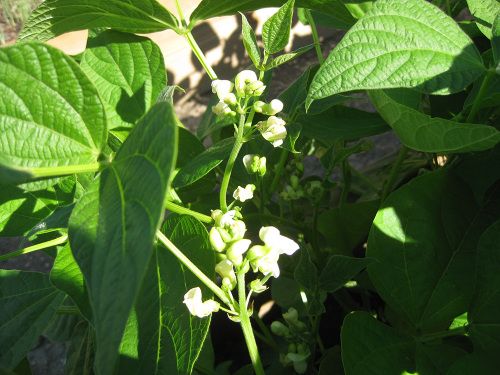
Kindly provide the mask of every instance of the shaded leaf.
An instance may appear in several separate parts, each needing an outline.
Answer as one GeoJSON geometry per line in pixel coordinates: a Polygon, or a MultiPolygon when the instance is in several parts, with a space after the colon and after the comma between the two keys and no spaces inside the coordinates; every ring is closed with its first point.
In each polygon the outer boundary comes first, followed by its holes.
{"type": "Polygon", "coordinates": [[[494,22],[495,18],[500,12],[500,3],[496,0],[467,0],[467,2],[469,9],[476,21],[477,26],[482,33],[489,39],[492,39],[492,26],[494,22]]]}
{"type": "Polygon", "coordinates": [[[368,258],[357,258],[338,255],[332,255],[328,259],[319,276],[319,287],[323,290],[332,293],[341,288],[349,281],[366,267],[373,260],[368,258]]]}

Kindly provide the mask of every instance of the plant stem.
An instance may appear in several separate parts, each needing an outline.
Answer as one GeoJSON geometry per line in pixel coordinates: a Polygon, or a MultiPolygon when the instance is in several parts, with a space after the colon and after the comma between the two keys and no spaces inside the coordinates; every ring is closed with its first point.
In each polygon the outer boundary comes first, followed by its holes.
{"type": "Polygon", "coordinates": [[[234,145],[225,168],[223,179],[221,184],[220,193],[220,206],[222,211],[225,212],[228,210],[226,198],[231,175],[236,159],[240,151],[243,144],[243,139],[245,123],[245,116],[242,114],[240,114],[239,127],[238,125],[237,133],[234,145]]]}
{"type": "Polygon", "coordinates": [[[470,112],[466,119],[466,122],[469,123],[473,122],[480,108],[481,103],[484,96],[494,75],[496,74],[494,70],[488,70],[486,75],[482,82],[479,90],[474,101],[470,112]]]}
{"type": "Polygon", "coordinates": [[[184,34],[193,52],[210,78],[211,80],[215,80],[217,79],[217,75],[207,60],[206,57],[195,40],[191,32],[189,31],[188,31],[184,34]]]}
{"type": "Polygon", "coordinates": [[[262,333],[265,339],[265,342],[271,347],[278,352],[279,352],[279,348],[270,331],[259,316],[257,315],[259,314],[254,314],[254,318],[262,333]]]}
{"type": "Polygon", "coordinates": [[[181,21],[181,23],[183,27],[187,27],[187,23],[183,13],[182,8],[180,5],[179,0],[175,0],[176,8],[181,21]]]}
{"type": "Polygon", "coordinates": [[[311,29],[313,39],[316,52],[319,64],[322,65],[324,61],[324,59],[320,44],[319,38],[315,22],[310,10],[309,9],[305,9],[305,13],[306,17],[311,29]]]}
{"type": "Polygon", "coordinates": [[[89,164],[64,166],[46,167],[33,168],[29,169],[29,173],[35,178],[41,178],[54,177],[68,175],[84,173],[98,172],[104,166],[99,163],[91,163],[89,164]]]}
{"type": "Polygon", "coordinates": [[[263,367],[258,350],[250,320],[246,304],[245,279],[245,274],[241,271],[237,273],[238,291],[238,296],[240,312],[240,323],[244,336],[253,367],[256,375],[265,375],[263,367]]]}
{"type": "Polygon", "coordinates": [[[58,314],[79,315],[80,313],[79,309],[75,306],[61,306],[56,310],[57,314],[58,314]]]}
{"type": "Polygon", "coordinates": [[[200,221],[205,223],[210,224],[213,222],[212,218],[209,216],[189,209],[181,206],[169,201],[168,201],[166,202],[165,203],[165,209],[179,214],[188,215],[192,216],[200,221]]]}
{"type": "Polygon", "coordinates": [[[409,150],[406,146],[402,145],[397,158],[390,172],[390,174],[386,182],[380,197],[381,204],[385,200],[391,191],[394,184],[399,174],[402,165],[406,157],[409,150]]]}
{"type": "Polygon", "coordinates": [[[287,160],[289,151],[283,148],[282,148],[280,156],[280,160],[279,160],[275,175],[274,176],[271,185],[270,189],[270,193],[273,194],[275,191],[279,183],[281,175],[287,160]]]}
{"type": "Polygon", "coordinates": [[[347,158],[343,160],[342,165],[343,184],[343,188],[341,193],[339,205],[341,208],[347,201],[348,195],[350,190],[351,180],[351,170],[350,165],[347,159],[347,158]]]}
{"type": "Polygon", "coordinates": [[[0,261],[4,261],[22,255],[41,250],[54,246],[62,244],[66,242],[68,238],[68,235],[64,235],[55,239],[38,244],[28,247],[11,252],[0,256],[0,261]]]}
{"type": "Polygon", "coordinates": [[[211,290],[212,290],[217,297],[228,306],[231,306],[231,302],[229,300],[226,296],[223,290],[218,286],[195,265],[189,258],[185,256],[183,252],[176,247],[162,232],[158,230],[157,233],[157,237],[164,246],[185,266],[204,284],[211,290]]]}

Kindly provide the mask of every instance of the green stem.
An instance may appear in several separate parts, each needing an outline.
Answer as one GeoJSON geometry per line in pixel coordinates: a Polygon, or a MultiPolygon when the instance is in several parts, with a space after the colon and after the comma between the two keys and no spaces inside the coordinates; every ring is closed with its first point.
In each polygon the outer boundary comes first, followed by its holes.
{"type": "Polygon", "coordinates": [[[343,160],[342,165],[343,184],[343,188],[341,193],[339,206],[342,207],[347,201],[348,195],[350,191],[351,179],[352,175],[351,174],[350,165],[347,159],[347,158],[343,160]]]}
{"type": "Polygon", "coordinates": [[[276,171],[272,181],[270,189],[270,193],[273,194],[277,188],[285,165],[288,158],[289,151],[283,148],[282,148],[281,152],[280,157],[276,171]]]}
{"type": "Polygon", "coordinates": [[[195,265],[190,259],[185,256],[183,252],[176,247],[162,232],[158,230],[157,233],[157,237],[164,246],[185,266],[204,284],[211,290],[212,290],[217,297],[228,306],[231,306],[231,302],[229,300],[226,296],[223,290],[218,286],[195,265]]]}
{"type": "Polygon", "coordinates": [[[259,314],[254,314],[254,318],[262,333],[265,339],[265,342],[271,347],[278,352],[279,352],[279,348],[270,331],[259,316],[257,315],[259,314]]]}
{"type": "Polygon", "coordinates": [[[56,312],[59,314],[75,315],[79,315],[80,313],[79,309],[75,306],[60,306],[57,310],[56,312]]]}
{"type": "Polygon", "coordinates": [[[240,323],[251,360],[256,375],[265,375],[263,367],[258,350],[250,320],[246,304],[245,277],[244,272],[238,272],[237,276],[238,286],[238,296],[240,312],[240,323]]]}
{"type": "Polygon", "coordinates": [[[492,79],[496,74],[494,70],[489,70],[483,80],[477,95],[474,101],[470,112],[466,119],[466,123],[471,123],[474,121],[477,114],[480,108],[481,103],[486,92],[490,84],[492,79]]]}
{"type": "Polygon", "coordinates": [[[217,75],[207,60],[206,57],[195,40],[191,32],[189,31],[188,31],[184,34],[193,52],[210,78],[211,80],[215,80],[217,79],[217,75]]]}
{"type": "Polygon", "coordinates": [[[178,12],[181,22],[182,26],[187,27],[187,23],[183,13],[182,8],[178,0],[175,0],[177,12],[178,12]]]}
{"type": "Polygon", "coordinates": [[[305,9],[305,13],[306,17],[311,29],[313,39],[318,61],[321,65],[323,64],[324,60],[323,54],[321,48],[318,34],[315,22],[309,9],[305,9]]]}
{"type": "Polygon", "coordinates": [[[388,178],[383,189],[380,199],[382,203],[387,197],[392,190],[392,188],[400,172],[401,167],[408,153],[409,149],[403,145],[400,150],[397,158],[391,170],[388,178]]]}
{"type": "Polygon", "coordinates": [[[169,201],[165,202],[165,209],[176,213],[185,215],[189,215],[197,219],[202,222],[209,224],[211,224],[213,221],[211,217],[195,211],[189,209],[181,206],[169,201]]]}
{"type": "Polygon", "coordinates": [[[227,163],[225,169],[223,179],[221,184],[220,193],[220,206],[222,211],[225,212],[228,210],[226,198],[231,175],[235,162],[243,144],[243,139],[245,123],[245,116],[242,114],[240,114],[239,124],[235,141],[227,163]]]}
{"type": "Polygon", "coordinates": [[[89,163],[91,164],[76,165],[62,166],[48,167],[30,168],[29,173],[35,178],[41,178],[54,177],[68,175],[84,173],[98,172],[104,166],[99,163],[89,163]]]}
{"type": "Polygon", "coordinates": [[[62,236],[55,239],[38,244],[5,254],[0,257],[0,261],[5,261],[15,257],[44,249],[63,244],[67,241],[68,237],[66,234],[62,236]]]}

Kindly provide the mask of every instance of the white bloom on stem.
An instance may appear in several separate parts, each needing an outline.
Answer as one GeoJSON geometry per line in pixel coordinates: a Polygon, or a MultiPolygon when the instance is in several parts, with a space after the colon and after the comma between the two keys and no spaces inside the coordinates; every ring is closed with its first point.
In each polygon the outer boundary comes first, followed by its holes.
{"type": "Polygon", "coordinates": [[[259,130],[261,134],[267,141],[271,142],[274,147],[277,147],[283,144],[283,139],[286,139],[287,131],[285,126],[286,122],[282,119],[278,117],[274,116],[270,116],[267,121],[261,121],[256,125],[259,130]]]}
{"type": "Polygon", "coordinates": [[[244,188],[240,186],[237,187],[233,194],[233,198],[241,202],[244,202],[253,198],[253,193],[256,188],[255,185],[251,184],[247,184],[244,188]]]}
{"type": "Polygon", "coordinates": [[[232,91],[234,87],[233,83],[228,80],[214,80],[211,84],[212,92],[216,94],[217,94],[218,97],[220,101],[225,101],[228,96],[232,91]]]}
{"type": "Polygon", "coordinates": [[[190,289],[184,296],[184,300],[183,303],[185,304],[192,315],[202,318],[208,316],[213,312],[219,311],[220,304],[215,301],[210,299],[204,302],[202,300],[202,293],[200,287],[190,289]]]}
{"type": "Polygon", "coordinates": [[[270,115],[274,115],[282,111],[284,106],[283,102],[277,99],[274,99],[269,103],[266,114],[270,115]]]}
{"type": "Polygon", "coordinates": [[[230,290],[234,289],[237,283],[236,276],[233,266],[233,263],[227,259],[220,261],[216,266],[215,270],[222,278],[222,285],[223,289],[226,288],[230,290]]]}
{"type": "Polygon", "coordinates": [[[235,86],[237,94],[241,97],[245,97],[246,95],[246,89],[247,85],[252,83],[258,80],[256,73],[250,70],[244,70],[242,71],[236,75],[235,80],[235,86]]]}
{"type": "Polygon", "coordinates": [[[213,220],[214,220],[216,226],[226,228],[224,227],[229,227],[234,224],[236,220],[235,219],[236,212],[235,210],[231,210],[224,213],[221,210],[217,209],[218,210],[213,210],[211,215],[213,220]]]}
{"type": "Polygon", "coordinates": [[[243,163],[247,172],[250,174],[259,174],[260,176],[264,176],[266,172],[266,158],[255,154],[248,154],[243,157],[243,163]]]}
{"type": "Polygon", "coordinates": [[[243,260],[243,254],[247,251],[251,244],[251,240],[247,239],[240,239],[240,240],[233,242],[230,246],[226,253],[228,258],[235,266],[239,266],[242,264],[243,260]]]}
{"type": "Polygon", "coordinates": [[[220,232],[217,227],[212,227],[209,234],[209,239],[212,246],[214,250],[218,251],[216,252],[221,252],[225,249],[226,245],[226,244],[220,232]]]}
{"type": "Polygon", "coordinates": [[[214,106],[212,108],[213,113],[217,116],[222,116],[230,114],[232,111],[230,107],[225,102],[221,101],[214,106]]]}
{"type": "Polygon", "coordinates": [[[265,102],[261,101],[256,101],[253,105],[253,109],[258,113],[263,113],[266,105],[268,105],[265,102]]]}
{"type": "Polygon", "coordinates": [[[259,238],[264,242],[267,247],[277,250],[281,254],[292,255],[299,249],[299,245],[294,241],[280,234],[280,231],[276,228],[272,226],[267,227],[262,227],[259,232],[259,238]]]}

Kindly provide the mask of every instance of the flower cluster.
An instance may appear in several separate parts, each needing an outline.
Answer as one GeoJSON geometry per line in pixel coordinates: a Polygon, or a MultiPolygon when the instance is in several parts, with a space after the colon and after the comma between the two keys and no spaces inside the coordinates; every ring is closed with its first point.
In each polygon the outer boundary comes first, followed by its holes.
{"type": "Polygon", "coordinates": [[[281,146],[287,134],[285,120],[275,115],[283,110],[284,105],[280,100],[274,99],[268,103],[258,100],[254,102],[252,106],[249,106],[249,101],[253,98],[260,97],[264,92],[266,88],[263,82],[259,80],[255,72],[248,70],[244,70],[236,75],[234,84],[228,80],[214,80],[212,83],[212,92],[217,95],[219,102],[211,109],[216,116],[222,117],[229,116],[235,116],[237,112],[245,114],[248,108],[253,108],[254,111],[269,116],[267,120],[258,122],[255,126],[260,132],[264,138],[268,141],[275,147],[281,146]]]}
{"type": "Polygon", "coordinates": [[[299,320],[298,311],[292,307],[287,312],[282,315],[286,324],[279,321],[274,321],[271,325],[271,330],[275,335],[283,337],[288,343],[288,349],[286,354],[280,354],[280,362],[285,366],[293,365],[295,372],[299,374],[304,374],[307,370],[307,360],[311,353],[309,349],[308,341],[310,334],[306,324],[299,320]]]}

